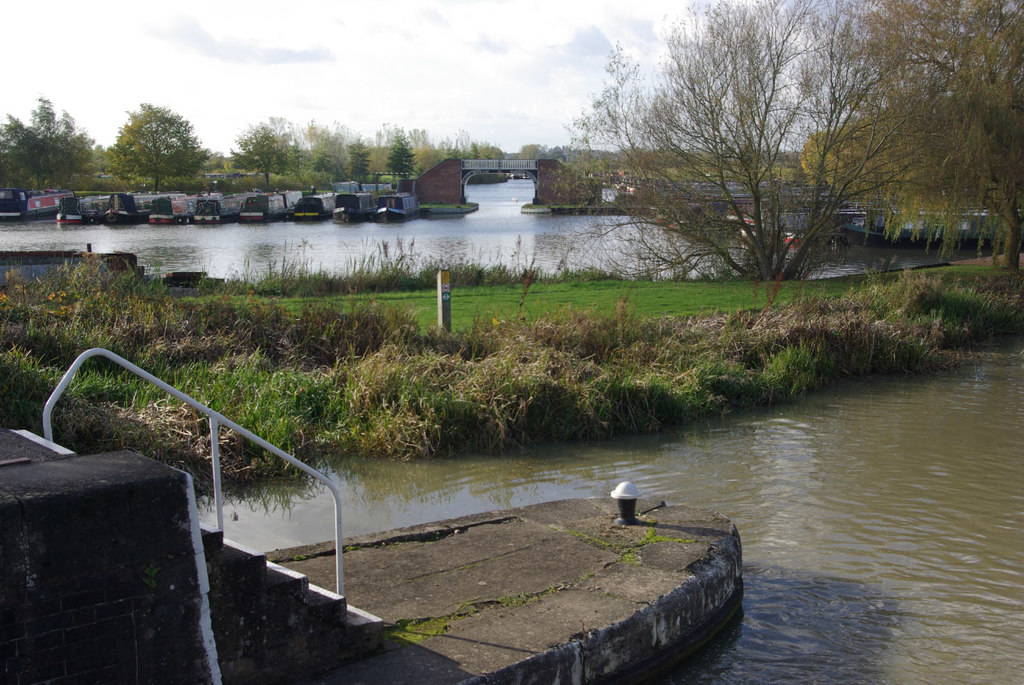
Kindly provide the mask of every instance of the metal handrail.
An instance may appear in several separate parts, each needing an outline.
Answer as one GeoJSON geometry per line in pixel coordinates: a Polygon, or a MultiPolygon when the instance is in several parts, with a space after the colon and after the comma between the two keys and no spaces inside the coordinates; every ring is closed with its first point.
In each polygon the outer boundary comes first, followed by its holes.
{"type": "Polygon", "coordinates": [[[503,171],[528,170],[534,170],[538,169],[538,160],[522,160],[514,159],[492,160],[464,159],[462,162],[462,169],[466,170],[473,169],[471,170],[491,169],[503,171]]]}
{"type": "Polygon", "coordinates": [[[262,448],[282,458],[294,466],[325,484],[334,498],[335,514],[336,593],[344,598],[341,539],[342,528],[341,507],[341,496],[336,486],[330,478],[192,398],[118,355],[103,348],[92,348],[79,355],[66,372],[44,406],[42,417],[44,437],[52,443],[53,437],[51,418],[53,408],[83,363],[91,357],[102,356],[112,361],[204,414],[209,418],[210,426],[214,489],[218,530],[223,531],[223,508],[220,471],[219,428],[223,425],[255,443],[262,448]]]}

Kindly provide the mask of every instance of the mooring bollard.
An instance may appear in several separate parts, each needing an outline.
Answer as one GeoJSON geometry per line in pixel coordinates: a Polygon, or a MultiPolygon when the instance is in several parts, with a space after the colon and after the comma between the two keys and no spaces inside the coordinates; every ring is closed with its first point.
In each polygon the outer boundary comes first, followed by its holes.
{"type": "Polygon", "coordinates": [[[639,490],[632,482],[625,481],[618,484],[618,486],[610,493],[611,497],[617,501],[620,517],[613,522],[617,525],[637,525],[641,523],[636,517],[636,505],[641,493],[639,490]]]}
{"type": "Polygon", "coordinates": [[[437,275],[438,307],[438,325],[450,333],[451,330],[451,293],[450,272],[446,270],[440,270],[437,275]]]}

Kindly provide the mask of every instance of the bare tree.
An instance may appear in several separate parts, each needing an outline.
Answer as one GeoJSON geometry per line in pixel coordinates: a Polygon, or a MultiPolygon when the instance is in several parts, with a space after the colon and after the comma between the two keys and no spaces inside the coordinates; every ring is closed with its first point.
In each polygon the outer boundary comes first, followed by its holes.
{"type": "Polygon", "coordinates": [[[805,0],[759,0],[754,3],[727,0],[675,26],[667,37],[668,56],[652,88],[646,85],[638,67],[618,49],[608,67],[610,82],[577,127],[590,148],[614,147],[639,196],[630,205],[629,240],[652,271],[680,273],[729,273],[766,279],[802,277],[821,263],[836,228],[836,210],[848,202],[877,195],[900,176],[905,163],[899,113],[887,106],[885,64],[871,58],[856,14],[843,5],[805,0]],[[799,151],[812,139],[813,152],[800,165],[799,151]]]}

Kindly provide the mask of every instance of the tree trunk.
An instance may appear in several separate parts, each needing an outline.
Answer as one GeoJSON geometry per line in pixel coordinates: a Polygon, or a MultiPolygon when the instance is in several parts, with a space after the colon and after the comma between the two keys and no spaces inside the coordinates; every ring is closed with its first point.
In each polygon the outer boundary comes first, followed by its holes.
{"type": "Polygon", "coordinates": [[[1011,195],[1011,199],[1003,203],[1002,219],[1008,224],[1006,239],[1003,246],[1003,264],[1008,270],[1016,272],[1020,270],[1020,255],[1022,236],[1022,221],[1018,202],[1015,195],[1011,195]]]}

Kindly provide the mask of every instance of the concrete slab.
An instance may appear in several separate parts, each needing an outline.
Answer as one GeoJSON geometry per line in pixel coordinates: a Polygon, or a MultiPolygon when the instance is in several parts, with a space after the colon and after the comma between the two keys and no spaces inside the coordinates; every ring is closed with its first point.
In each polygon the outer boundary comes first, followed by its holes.
{"type": "MultiPolygon", "coordinates": [[[[641,526],[616,526],[617,507],[610,499],[553,502],[423,525],[344,541],[346,599],[393,625],[411,620],[434,619],[417,644],[391,641],[386,652],[353,664],[309,683],[544,683],[627,682],[666,665],[697,647],[727,621],[738,608],[742,592],[739,537],[729,520],[713,511],[641,501],[641,526]]],[[[334,562],[329,544],[268,553],[274,561],[307,575],[314,584],[333,587],[334,562]]]]}

